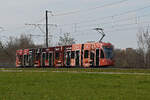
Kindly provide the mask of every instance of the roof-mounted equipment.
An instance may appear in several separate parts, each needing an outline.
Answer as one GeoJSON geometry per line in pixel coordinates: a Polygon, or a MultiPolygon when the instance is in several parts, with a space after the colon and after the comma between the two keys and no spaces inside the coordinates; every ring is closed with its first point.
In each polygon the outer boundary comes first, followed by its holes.
{"type": "Polygon", "coordinates": [[[105,29],[99,28],[94,28],[94,31],[95,29],[98,33],[102,34],[102,36],[99,41],[100,42],[102,42],[103,37],[104,39],[105,34],[103,30],[105,29]]]}

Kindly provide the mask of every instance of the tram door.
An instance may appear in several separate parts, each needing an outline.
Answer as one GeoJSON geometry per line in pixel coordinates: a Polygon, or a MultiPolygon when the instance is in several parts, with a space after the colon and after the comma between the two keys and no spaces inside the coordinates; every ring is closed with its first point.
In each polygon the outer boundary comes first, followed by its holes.
{"type": "Polygon", "coordinates": [[[69,50],[66,55],[66,65],[69,66],[70,66],[71,60],[71,52],[69,50]]]}
{"type": "Polygon", "coordinates": [[[96,49],[96,66],[99,66],[99,49],[96,49]]]}
{"type": "Polygon", "coordinates": [[[23,55],[23,65],[26,66],[26,55],[23,55]]]}
{"type": "Polygon", "coordinates": [[[23,57],[24,56],[20,55],[17,57],[19,58],[20,66],[23,66],[23,57]]]}
{"type": "Polygon", "coordinates": [[[53,54],[51,53],[49,53],[49,66],[53,66],[53,54]]]}
{"type": "Polygon", "coordinates": [[[46,54],[47,53],[42,53],[42,66],[45,66],[46,54]]]}
{"type": "Polygon", "coordinates": [[[29,66],[32,66],[32,55],[33,54],[29,53],[29,66]]]}
{"type": "Polygon", "coordinates": [[[95,56],[93,52],[90,52],[90,56],[91,62],[90,61],[91,66],[94,66],[94,56],[95,56]]]}
{"type": "Polygon", "coordinates": [[[79,58],[80,54],[79,56],[79,51],[76,51],[76,57],[75,62],[76,66],[79,66],[79,58]]]}
{"type": "Polygon", "coordinates": [[[34,56],[32,52],[30,52],[29,55],[29,66],[33,66],[34,64],[34,56]]]}
{"type": "Polygon", "coordinates": [[[28,55],[24,55],[24,66],[29,66],[29,59],[28,55]]]}

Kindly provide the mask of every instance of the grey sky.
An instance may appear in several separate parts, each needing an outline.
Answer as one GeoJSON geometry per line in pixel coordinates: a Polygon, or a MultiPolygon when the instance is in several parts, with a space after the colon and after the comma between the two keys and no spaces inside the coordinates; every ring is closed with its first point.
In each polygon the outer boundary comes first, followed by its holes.
{"type": "MultiPolygon", "coordinates": [[[[70,14],[58,16],[50,16],[50,13],[49,16],[49,23],[56,24],[57,24],[57,27],[52,27],[49,29],[51,34],[53,35],[52,42],[55,43],[58,41],[58,37],[63,34],[60,33],[69,32],[70,32],[73,37],[77,40],[77,43],[83,43],[87,41],[98,41],[100,35],[95,31],[91,29],[96,27],[100,27],[104,28],[106,35],[104,39],[104,41],[113,43],[116,48],[124,48],[131,47],[136,48],[137,46],[137,34],[139,27],[146,26],[149,24],[150,12],[149,13],[150,7],[142,10],[138,10],[134,12],[128,13],[126,15],[126,12],[134,10],[140,8],[148,6],[150,6],[150,0],[123,0],[126,1],[121,3],[115,4],[116,3],[114,2],[124,1],[122,0],[0,0],[0,13],[1,11],[0,20],[0,27],[2,27],[6,30],[0,33],[1,38],[0,39],[2,40],[6,40],[6,38],[1,37],[4,36],[19,36],[19,35],[24,33],[29,34],[39,35],[40,34],[44,35],[37,27],[35,30],[33,26],[26,26],[23,24],[28,23],[45,23],[45,11],[46,9],[52,11],[54,15],[61,14],[69,12],[75,12],[70,14]],[[114,4],[107,6],[106,5],[113,3],[114,3],[114,4]],[[121,15],[119,15],[123,13],[125,14],[121,15]],[[108,16],[113,16],[111,17],[106,17],[108,16]],[[104,5],[106,6],[102,7],[104,5]],[[148,16],[143,16],[146,15],[148,16]],[[142,17],[137,17],[140,16],[142,17]]],[[[45,38],[39,37],[33,37],[34,41],[37,43],[43,43],[44,39],[45,38]]],[[[46,27],[42,27],[43,30],[46,27]]]]}

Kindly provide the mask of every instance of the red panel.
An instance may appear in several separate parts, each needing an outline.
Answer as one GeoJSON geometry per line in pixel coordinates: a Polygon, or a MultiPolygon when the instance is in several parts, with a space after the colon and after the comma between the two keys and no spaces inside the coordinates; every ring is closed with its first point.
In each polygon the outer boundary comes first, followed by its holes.
{"type": "Polygon", "coordinates": [[[54,48],[54,65],[55,67],[59,67],[63,66],[63,53],[62,46],[58,46],[54,48]],[[57,60],[56,57],[56,53],[59,53],[59,58],[57,60]]]}
{"type": "Polygon", "coordinates": [[[90,67],[90,53],[92,49],[92,43],[86,43],[85,45],[84,43],[83,56],[83,67],[90,67]],[[84,58],[85,49],[86,50],[88,50],[88,58],[84,58]]]}

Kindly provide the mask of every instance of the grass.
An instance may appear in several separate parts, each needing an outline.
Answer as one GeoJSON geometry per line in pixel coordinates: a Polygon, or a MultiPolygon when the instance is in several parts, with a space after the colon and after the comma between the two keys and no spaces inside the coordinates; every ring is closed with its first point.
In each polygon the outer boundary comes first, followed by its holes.
{"type": "MultiPolygon", "coordinates": [[[[0,72],[0,100],[149,100],[150,98],[149,92],[150,90],[150,75],[135,75],[115,74],[117,75],[109,74],[79,73],[72,73],[60,72],[62,73],[50,72],[55,69],[30,69],[31,71],[27,71],[28,69],[23,69],[25,71],[21,72],[0,72]],[[34,72],[37,70],[48,70],[48,72],[34,72]]],[[[17,69],[17,70],[21,70],[22,69],[17,69]]],[[[64,69],[62,70],[66,70],[68,69],[64,69]]],[[[103,70],[107,70],[109,69],[105,69],[103,70]]]]}

